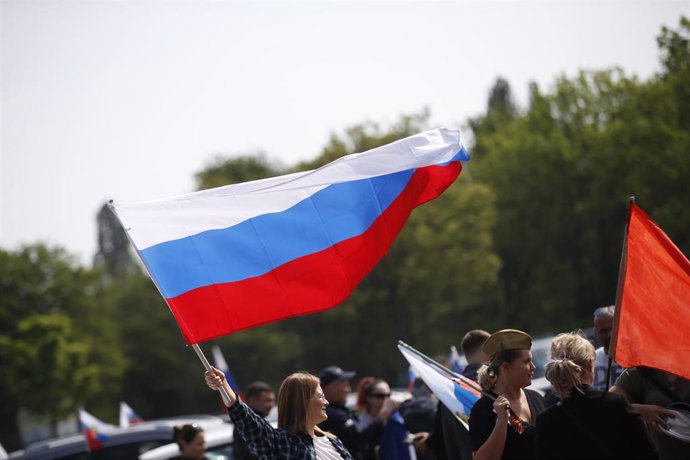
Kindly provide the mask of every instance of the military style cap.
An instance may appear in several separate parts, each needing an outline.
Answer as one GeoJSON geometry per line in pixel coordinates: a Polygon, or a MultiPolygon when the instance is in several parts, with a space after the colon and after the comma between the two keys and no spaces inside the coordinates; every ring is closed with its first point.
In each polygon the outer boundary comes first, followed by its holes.
{"type": "Polygon", "coordinates": [[[483,350],[487,356],[492,356],[502,350],[510,350],[531,349],[532,337],[526,333],[522,331],[514,329],[505,329],[493,333],[484,343],[483,350]]]}

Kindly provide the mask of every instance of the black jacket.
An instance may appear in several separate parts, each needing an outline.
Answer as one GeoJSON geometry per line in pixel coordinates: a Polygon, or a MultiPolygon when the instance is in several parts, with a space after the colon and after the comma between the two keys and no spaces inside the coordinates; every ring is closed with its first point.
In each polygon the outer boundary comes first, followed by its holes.
{"type": "Polygon", "coordinates": [[[641,418],[619,394],[596,391],[585,384],[580,387],[584,394],[574,389],[569,397],[538,415],[536,424],[537,434],[537,457],[543,459],[657,459],[658,455],[641,418]]]}
{"type": "Polygon", "coordinates": [[[319,425],[322,430],[330,432],[337,436],[343,443],[355,460],[363,459],[367,457],[367,453],[377,444],[383,432],[384,427],[380,419],[377,418],[371,425],[361,431],[357,430],[357,417],[354,412],[339,404],[331,402],[327,408],[327,413],[328,419],[319,425]]]}

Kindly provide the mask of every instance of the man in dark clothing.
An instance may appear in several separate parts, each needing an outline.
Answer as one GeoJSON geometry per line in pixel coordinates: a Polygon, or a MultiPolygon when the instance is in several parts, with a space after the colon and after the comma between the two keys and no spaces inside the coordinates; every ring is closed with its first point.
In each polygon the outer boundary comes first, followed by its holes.
{"type": "MultiPolygon", "coordinates": [[[[435,454],[438,460],[472,460],[472,450],[471,441],[468,430],[459,422],[456,416],[441,403],[439,403],[436,420],[436,425],[434,430],[427,441],[427,445],[435,454]]],[[[488,359],[483,350],[483,344],[490,335],[487,331],[476,329],[468,332],[464,335],[461,344],[462,349],[468,363],[462,373],[464,377],[477,381],[477,371],[488,359]]]]}
{"type": "Polygon", "coordinates": [[[357,415],[351,410],[346,407],[347,396],[351,391],[349,379],[355,376],[355,372],[347,372],[336,366],[329,366],[321,371],[319,375],[322,391],[329,404],[326,411],[328,418],[318,426],[323,430],[330,432],[337,436],[343,443],[355,460],[362,459],[367,446],[376,445],[383,432],[384,426],[388,418],[396,406],[390,403],[390,399],[384,404],[379,415],[372,424],[364,428],[358,428],[357,415]]]}
{"type": "MultiPolygon", "coordinates": [[[[258,381],[250,384],[247,389],[244,400],[247,405],[259,416],[266,418],[275,405],[276,401],[275,394],[271,386],[264,382],[258,381]]],[[[259,457],[254,453],[249,451],[243,438],[237,432],[233,430],[233,446],[234,458],[238,460],[249,460],[256,459],[259,457]]]]}
{"type": "Polygon", "coordinates": [[[472,380],[477,381],[477,372],[480,366],[485,363],[488,359],[483,350],[482,346],[486,340],[490,335],[487,331],[479,329],[468,331],[464,336],[461,343],[462,349],[468,363],[462,373],[462,375],[472,380]]]}

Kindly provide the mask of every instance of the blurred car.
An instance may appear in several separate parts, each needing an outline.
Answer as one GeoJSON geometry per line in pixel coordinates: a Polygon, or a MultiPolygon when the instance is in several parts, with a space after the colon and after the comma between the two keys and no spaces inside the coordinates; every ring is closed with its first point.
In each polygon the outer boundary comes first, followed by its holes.
{"type": "MultiPolygon", "coordinates": [[[[206,449],[205,454],[209,460],[234,460],[233,445],[233,423],[225,423],[221,425],[214,426],[204,430],[205,446],[206,449]]],[[[180,454],[179,448],[177,444],[173,442],[150,450],[141,454],[138,458],[141,460],[166,460],[174,457],[180,454]]],[[[277,427],[277,420],[268,421],[274,428],[277,427]]]]}
{"type": "Polygon", "coordinates": [[[536,368],[532,382],[532,383],[528,388],[535,390],[544,396],[551,390],[551,384],[544,376],[546,363],[548,362],[551,344],[554,337],[552,335],[535,339],[532,343],[532,358],[536,368]]]}
{"type": "Polygon", "coordinates": [[[210,415],[191,415],[147,421],[125,428],[116,428],[112,431],[107,433],[107,438],[102,441],[103,447],[97,451],[89,452],[84,433],[80,433],[33,443],[21,450],[15,451],[9,454],[8,459],[37,460],[51,459],[74,460],[84,460],[91,459],[108,460],[134,458],[146,451],[159,446],[170,443],[173,437],[173,427],[177,425],[192,424],[196,423],[205,430],[223,424],[223,418],[210,415]]]}

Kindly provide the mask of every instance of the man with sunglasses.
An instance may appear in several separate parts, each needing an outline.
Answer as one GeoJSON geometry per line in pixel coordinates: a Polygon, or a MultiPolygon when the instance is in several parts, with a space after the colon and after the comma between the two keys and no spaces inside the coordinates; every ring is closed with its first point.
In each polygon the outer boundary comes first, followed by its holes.
{"type": "Polygon", "coordinates": [[[319,375],[322,389],[325,397],[329,404],[326,411],[328,418],[318,426],[323,430],[330,432],[337,436],[343,443],[355,460],[361,460],[365,458],[366,446],[375,444],[381,436],[385,425],[391,414],[395,409],[395,405],[389,398],[385,399],[378,417],[369,425],[363,428],[358,422],[356,413],[346,407],[347,395],[352,391],[349,380],[357,374],[351,371],[345,371],[337,366],[330,366],[323,369],[319,375]]]}

